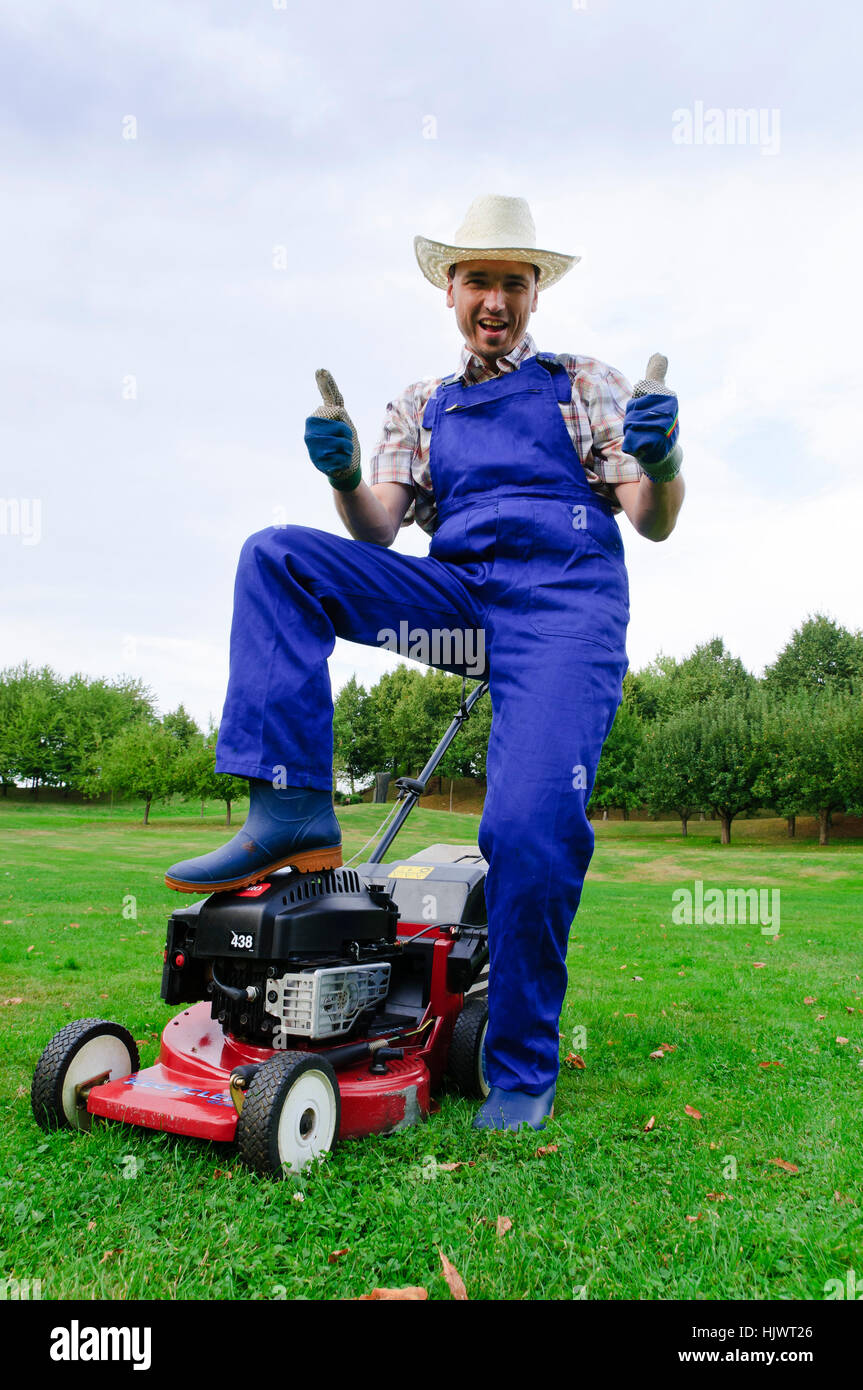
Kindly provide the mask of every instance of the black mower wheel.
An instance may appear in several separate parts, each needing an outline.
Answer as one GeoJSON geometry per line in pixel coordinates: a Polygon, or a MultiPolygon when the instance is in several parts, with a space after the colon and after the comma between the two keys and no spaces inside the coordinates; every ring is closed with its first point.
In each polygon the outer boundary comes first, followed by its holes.
{"type": "Polygon", "coordinates": [[[75,1089],[89,1082],[121,1079],[139,1070],[140,1064],[138,1048],[130,1032],[116,1023],[94,1018],[76,1020],[62,1028],[49,1042],[37,1063],[31,1087],[31,1105],[36,1122],[44,1129],[68,1128],[88,1131],[92,1117],[86,1108],[86,1096],[75,1089]]]}
{"type": "Polygon", "coordinates": [[[245,1093],[237,1127],[237,1141],[241,1157],[250,1168],[261,1174],[280,1177],[303,1172],[321,1153],[334,1150],[338,1139],[341,1111],[339,1086],[335,1070],[326,1059],[313,1053],[292,1051],[276,1055],[263,1064],[253,1077],[245,1093]]]}
{"type": "Polygon", "coordinates": [[[469,995],[454,1027],[447,1066],[447,1073],[463,1096],[475,1099],[485,1099],[490,1092],[484,1071],[483,1053],[488,1023],[488,1005],[487,996],[479,996],[472,999],[469,995]]]}

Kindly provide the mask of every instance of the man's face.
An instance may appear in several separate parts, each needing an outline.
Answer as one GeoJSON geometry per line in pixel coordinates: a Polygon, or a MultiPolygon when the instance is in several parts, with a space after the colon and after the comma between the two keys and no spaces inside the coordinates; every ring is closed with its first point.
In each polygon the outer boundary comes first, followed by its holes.
{"type": "Polygon", "coordinates": [[[446,305],[455,309],[458,326],[468,347],[492,367],[497,359],[512,351],[524,335],[531,313],[537,308],[538,288],[533,266],[525,262],[479,261],[460,262],[448,282],[446,305]]]}

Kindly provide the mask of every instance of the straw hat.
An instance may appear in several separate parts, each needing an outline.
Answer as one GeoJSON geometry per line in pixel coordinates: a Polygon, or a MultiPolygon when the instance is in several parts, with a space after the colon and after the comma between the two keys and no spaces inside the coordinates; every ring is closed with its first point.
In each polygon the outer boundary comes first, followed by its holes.
{"type": "Polygon", "coordinates": [[[414,240],[415,252],[421,269],[428,280],[439,288],[446,288],[448,268],[455,263],[472,260],[526,261],[540,268],[539,290],[545,289],[560,280],[581,257],[537,249],[535,223],[527,202],[522,198],[483,194],[472,202],[462,224],[455,233],[455,241],[452,245],[417,236],[414,240]]]}

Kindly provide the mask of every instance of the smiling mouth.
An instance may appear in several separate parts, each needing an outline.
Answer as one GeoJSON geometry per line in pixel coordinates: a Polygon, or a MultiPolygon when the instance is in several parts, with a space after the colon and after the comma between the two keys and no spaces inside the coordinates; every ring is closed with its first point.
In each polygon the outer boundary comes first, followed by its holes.
{"type": "Polygon", "coordinates": [[[506,325],[503,321],[490,319],[479,320],[479,326],[487,333],[493,334],[505,331],[506,325]]]}

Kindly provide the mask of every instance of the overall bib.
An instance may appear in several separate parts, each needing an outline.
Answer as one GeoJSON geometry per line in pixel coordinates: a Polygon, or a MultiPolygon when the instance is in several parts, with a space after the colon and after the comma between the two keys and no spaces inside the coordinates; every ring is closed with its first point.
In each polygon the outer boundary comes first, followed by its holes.
{"type": "MultiPolygon", "coordinates": [[[[549,354],[538,354],[508,374],[465,388],[460,379],[443,382],[426,406],[423,425],[431,431],[430,467],[439,520],[427,557],[404,556],[381,547],[301,526],[271,527],[246,541],[238,568],[231,642],[231,674],[217,750],[217,770],[270,780],[282,771],[286,785],[332,788],[332,702],[327,662],[336,637],[380,646],[382,630],[465,630],[484,641],[493,717],[487,756],[487,792],[477,840],[489,867],[486,881],[490,958],[486,1068],[489,1084],[540,1094],[556,1079],[559,1063],[559,1019],[567,983],[566,946],[594,845],[586,808],[603,744],[620,703],[629,608],[622,540],[611,509],[589,486],[560,411],[571,390],[569,375],[549,354]]],[[[463,666],[432,663],[459,673],[463,666]]]]}

